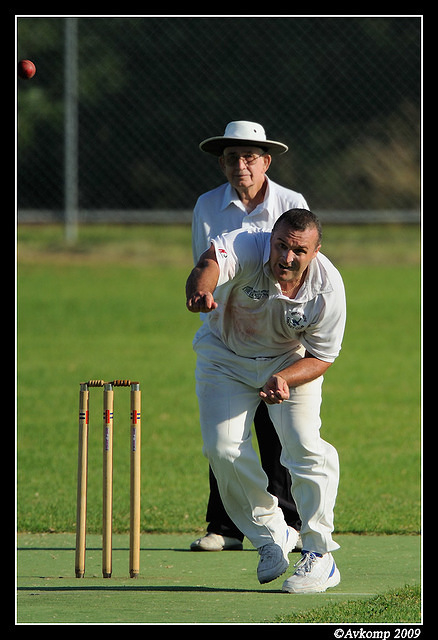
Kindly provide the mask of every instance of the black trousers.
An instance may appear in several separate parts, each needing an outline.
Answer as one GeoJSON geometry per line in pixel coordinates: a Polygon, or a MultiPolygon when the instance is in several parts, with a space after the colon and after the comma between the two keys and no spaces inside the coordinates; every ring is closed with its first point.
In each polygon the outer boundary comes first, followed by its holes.
{"type": "MultiPolygon", "coordinates": [[[[266,403],[261,401],[254,417],[254,425],[258,441],[261,461],[262,466],[268,478],[268,491],[278,499],[279,506],[282,510],[287,524],[299,531],[301,527],[301,523],[297,509],[291,493],[291,478],[288,470],[280,464],[281,445],[274,427],[270,419],[266,403]]],[[[214,475],[210,467],[209,473],[210,487],[210,494],[207,509],[206,520],[209,524],[206,531],[243,540],[244,536],[231,520],[226,512],[219,494],[217,483],[214,475]]]]}

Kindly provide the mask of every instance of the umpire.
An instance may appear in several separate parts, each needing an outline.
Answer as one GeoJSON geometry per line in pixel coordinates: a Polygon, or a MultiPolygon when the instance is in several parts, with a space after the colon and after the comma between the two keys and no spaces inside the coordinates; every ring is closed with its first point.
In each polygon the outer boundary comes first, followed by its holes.
{"type": "MultiPolygon", "coordinates": [[[[270,231],[281,214],[287,210],[297,208],[308,209],[308,205],[301,194],[274,183],[266,174],[273,156],[287,152],[288,147],[283,143],[267,139],[264,128],[258,123],[243,121],[233,121],[227,125],[224,135],[208,138],[199,144],[201,150],[218,158],[220,167],[227,180],[224,184],[200,196],[194,208],[192,227],[192,241],[193,259],[195,265],[200,256],[210,245],[210,241],[218,235],[238,229],[258,228],[270,231]]],[[[254,418],[254,425],[259,447],[262,466],[268,478],[268,491],[277,497],[279,506],[288,525],[299,531],[301,524],[294,500],[291,495],[291,481],[289,472],[280,463],[281,447],[277,434],[269,416],[265,402],[260,402],[254,418]]],[[[190,547],[193,551],[241,550],[244,536],[228,516],[220,497],[215,477],[210,467],[209,473],[210,491],[206,513],[207,533],[193,542],[190,547]]],[[[301,549],[302,545],[299,538],[295,550],[301,549]]]]}

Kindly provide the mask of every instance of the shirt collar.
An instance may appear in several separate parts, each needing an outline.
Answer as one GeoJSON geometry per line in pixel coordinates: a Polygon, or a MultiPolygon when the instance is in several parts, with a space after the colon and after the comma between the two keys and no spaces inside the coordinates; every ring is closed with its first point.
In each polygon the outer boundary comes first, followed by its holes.
{"type": "MultiPolygon", "coordinates": [[[[227,208],[232,205],[237,206],[241,210],[246,212],[245,208],[242,203],[235,188],[230,185],[232,184],[227,183],[225,188],[221,207],[221,212],[227,208]]],[[[266,174],[265,178],[267,182],[267,187],[264,200],[254,211],[255,211],[261,206],[269,211],[269,204],[271,189],[271,182],[266,174]]]]}

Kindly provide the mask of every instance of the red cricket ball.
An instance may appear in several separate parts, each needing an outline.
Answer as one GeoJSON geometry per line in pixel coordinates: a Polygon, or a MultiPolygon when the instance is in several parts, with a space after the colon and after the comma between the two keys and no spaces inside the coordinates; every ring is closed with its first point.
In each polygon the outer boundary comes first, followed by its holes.
{"type": "Polygon", "coordinates": [[[29,79],[34,76],[36,72],[36,68],[34,63],[29,60],[25,59],[19,61],[18,66],[18,73],[19,77],[25,79],[29,79]]]}

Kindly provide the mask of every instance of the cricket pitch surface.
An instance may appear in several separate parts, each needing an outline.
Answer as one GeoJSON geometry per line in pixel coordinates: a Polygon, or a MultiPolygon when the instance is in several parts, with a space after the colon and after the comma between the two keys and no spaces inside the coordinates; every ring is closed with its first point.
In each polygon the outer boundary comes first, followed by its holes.
{"type": "Polygon", "coordinates": [[[341,574],[340,585],[321,594],[297,595],[282,593],[282,582],[293,573],[293,565],[301,556],[295,552],[289,555],[290,567],[284,575],[269,584],[259,585],[256,574],[258,553],[245,539],[243,551],[207,552],[190,552],[189,545],[198,536],[183,534],[141,534],[140,575],[135,579],[129,578],[129,535],[113,535],[113,571],[111,579],[103,579],[101,571],[102,543],[100,535],[87,535],[85,578],[75,579],[75,534],[42,534],[18,534],[17,539],[16,568],[16,623],[73,624],[111,623],[194,624],[273,623],[276,617],[333,603],[362,598],[366,599],[390,590],[421,583],[421,536],[395,535],[333,535],[341,548],[333,554],[341,574]]]}

